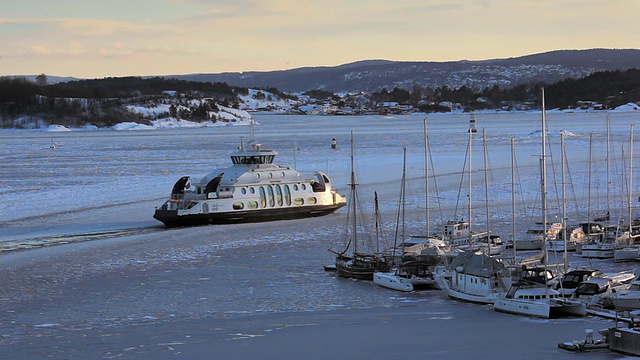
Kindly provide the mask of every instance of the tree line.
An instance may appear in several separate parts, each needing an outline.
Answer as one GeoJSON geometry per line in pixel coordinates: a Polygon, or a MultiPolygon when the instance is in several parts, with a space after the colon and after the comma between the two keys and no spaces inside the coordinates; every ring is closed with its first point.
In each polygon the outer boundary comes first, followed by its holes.
{"type": "MultiPolygon", "coordinates": [[[[76,126],[90,123],[100,126],[109,126],[126,121],[148,123],[151,119],[145,119],[142,115],[127,111],[124,105],[131,104],[159,103],[173,104],[171,113],[166,115],[195,120],[207,120],[208,111],[217,111],[217,104],[238,108],[238,95],[248,95],[248,88],[233,87],[223,83],[188,81],[158,77],[147,78],[135,77],[110,78],[74,81],[48,85],[46,75],[37,76],[35,82],[19,77],[0,77],[0,127],[11,128],[18,126],[15,120],[24,117],[33,117],[66,125],[76,126]],[[196,106],[188,104],[190,99],[208,99],[196,106]],[[165,90],[173,90],[182,96],[178,99],[171,97],[165,90]]],[[[568,78],[551,84],[542,83],[522,84],[509,88],[502,88],[496,85],[478,91],[465,86],[455,89],[445,86],[438,88],[423,88],[415,85],[411,90],[395,87],[390,91],[385,90],[357,96],[366,98],[371,108],[381,102],[394,102],[411,105],[423,112],[451,111],[439,104],[443,102],[460,103],[466,111],[502,108],[514,103],[528,103],[535,108],[540,104],[540,88],[545,87],[547,108],[574,108],[579,100],[587,100],[602,104],[603,108],[614,108],[623,104],[640,101],[640,69],[622,70],[597,72],[579,79],[568,78]]],[[[344,97],[325,90],[308,90],[305,95],[317,99],[345,104],[344,97]]],[[[281,92],[275,88],[261,89],[282,99],[296,99],[295,95],[281,92]]]]}
{"type": "Polygon", "coordinates": [[[521,103],[530,103],[535,107],[539,107],[540,102],[540,88],[545,87],[547,108],[558,108],[562,109],[575,108],[579,101],[592,101],[603,105],[603,109],[611,109],[627,103],[640,101],[640,69],[596,72],[580,79],[569,78],[550,84],[542,82],[530,84],[522,84],[509,88],[500,88],[497,84],[479,91],[463,86],[457,89],[452,89],[447,86],[443,86],[439,88],[422,88],[414,86],[412,91],[396,87],[390,92],[384,89],[369,96],[374,102],[394,102],[413,105],[423,111],[437,111],[441,108],[438,104],[445,101],[462,104],[466,110],[470,111],[482,109],[495,109],[506,104],[521,103]]]}

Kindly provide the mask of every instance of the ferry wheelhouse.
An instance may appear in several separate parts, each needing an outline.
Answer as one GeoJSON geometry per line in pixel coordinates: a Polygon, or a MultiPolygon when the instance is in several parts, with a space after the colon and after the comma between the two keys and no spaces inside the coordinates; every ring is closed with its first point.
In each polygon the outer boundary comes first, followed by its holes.
{"type": "Polygon", "coordinates": [[[167,226],[179,226],[209,224],[221,224],[272,221],[321,216],[329,214],[346,205],[346,199],[335,190],[328,176],[318,171],[310,178],[306,178],[294,169],[273,163],[277,152],[265,148],[251,140],[246,147],[243,141],[237,151],[230,154],[232,165],[226,169],[214,170],[196,183],[190,176],[183,176],[174,185],[169,199],[155,209],[154,218],[162,222],[167,226]]]}

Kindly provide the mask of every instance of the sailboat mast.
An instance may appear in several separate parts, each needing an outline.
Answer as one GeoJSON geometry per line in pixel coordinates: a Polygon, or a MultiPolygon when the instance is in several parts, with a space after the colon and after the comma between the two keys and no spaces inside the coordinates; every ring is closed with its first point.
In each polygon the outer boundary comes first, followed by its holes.
{"type": "Polygon", "coordinates": [[[514,138],[511,138],[510,142],[511,144],[511,176],[512,180],[511,184],[512,196],[512,239],[514,259],[514,263],[517,263],[517,259],[516,252],[517,254],[516,237],[516,223],[515,216],[516,212],[515,191],[515,155],[514,138]]]}
{"type": "Polygon", "coordinates": [[[632,212],[632,203],[633,181],[632,183],[633,177],[633,155],[634,151],[633,147],[634,141],[634,124],[631,124],[630,136],[629,165],[629,180],[628,203],[629,228],[629,238],[631,242],[633,238],[632,239],[633,234],[632,227],[633,223],[632,212]]]}
{"type": "Polygon", "coordinates": [[[587,212],[587,236],[590,240],[591,230],[591,191],[592,169],[592,160],[593,134],[591,131],[589,138],[589,145],[588,168],[588,188],[587,186],[588,191],[587,212]]]}
{"type": "Polygon", "coordinates": [[[610,219],[610,189],[611,185],[610,180],[610,125],[610,116],[608,113],[606,116],[607,129],[606,142],[607,149],[606,150],[606,187],[607,191],[606,198],[606,211],[607,209],[606,218],[606,222],[608,223],[610,219]]]}
{"type": "Polygon", "coordinates": [[[544,88],[541,89],[542,105],[542,147],[541,170],[541,191],[542,209],[544,233],[543,237],[544,245],[543,243],[544,259],[546,265],[548,261],[547,246],[548,235],[547,231],[547,197],[546,190],[547,192],[546,175],[546,130],[547,132],[546,123],[546,118],[545,101],[544,88]]]}
{"type": "Polygon", "coordinates": [[[357,205],[356,207],[357,199],[356,188],[354,156],[354,141],[353,132],[351,132],[350,146],[351,150],[350,156],[351,170],[350,189],[352,196],[351,200],[352,204],[352,233],[354,252],[356,255],[358,249],[357,248],[358,243],[357,238],[357,215],[356,217],[357,205]]]}
{"type": "Polygon", "coordinates": [[[380,216],[379,211],[378,194],[376,190],[374,193],[374,204],[375,210],[374,208],[375,214],[375,224],[376,244],[376,253],[379,253],[379,239],[380,235],[379,224],[379,220],[380,216]]]}
{"type": "Polygon", "coordinates": [[[401,189],[401,221],[402,219],[401,226],[401,231],[400,233],[402,241],[403,247],[403,253],[404,255],[405,235],[405,216],[406,194],[406,187],[405,189],[406,183],[406,153],[407,151],[405,146],[403,149],[403,171],[401,189]]]}
{"type": "Polygon", "coordinates": [[[468,187],[469,191],[468,198],[468,229],[469,227],[468,237],[469,243],[471,243],[472,237],[472,231],[471,227],[472,221],[472,131],[469,131],[469,158],[468,181],[468,187]]]}
{"type": "Polygon", "coordinates": [[[491,244],[490,237],[490,225],[489,202],[489,194],[488,187],[489,189],[488,168],[488,152],[487,147],[486,132],[484,128],[482,130],[483,137],[484,159],[484,166],[485,188],[485,194],[486,216],[486,221],[487,243],[487,255],[490,255],[490,248],[491,244]]]}
{"type": "Polygon", "coordinates": [[[424,145],[425,153],[424,151],[425,171],[425,185],[426,189],[425,193],[426,221],[426,234],[428,239],[430,232],[430,212],[429,205],[430,207],[429,194],[429,169],[428,165],[429,163],[428,140],[427,123],[427,119],[425,116],[424,123],[424,145]]]}
{"type": "Polygon", "coordinates": [[[566,212],[566,192],[565,169],[565,135],[563,132],[561,135],[561,171],[562,193],[562,231],[564,246],[564,252],[563,256],[564,264],[564,273],[567,273],[568,269],[567,238],[567,228],[566,219],[567,221],[566,212]]]}

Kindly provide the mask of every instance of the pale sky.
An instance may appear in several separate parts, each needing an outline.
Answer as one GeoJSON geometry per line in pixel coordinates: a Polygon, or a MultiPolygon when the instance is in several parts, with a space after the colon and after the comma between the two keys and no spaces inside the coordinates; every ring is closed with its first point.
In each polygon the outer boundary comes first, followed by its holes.
{"type": "Polygon", "coordinates": [[[334,66],[361,60],[380,59],[403,61],[434,61],[477,60],[514,57],[561,49],[621,48],[640,48],[640,0],[321,0],[4,0],[0,0],[0,75],[33,75],[40,74],[86,78],[280,70],[311,66],[334,66]]]}

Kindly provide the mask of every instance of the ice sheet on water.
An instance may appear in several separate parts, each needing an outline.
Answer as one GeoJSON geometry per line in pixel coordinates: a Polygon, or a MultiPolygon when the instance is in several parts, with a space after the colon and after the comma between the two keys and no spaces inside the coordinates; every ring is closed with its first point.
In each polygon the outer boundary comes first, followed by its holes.
{"type": "MultiPolygon", "coordinates": [[[[47,151],[51,135],[28,131],[0,132],[2,153],[6,160],[0,166],[4,181],[0,185],[0,222],[8,227],[29,229],[35,225],[53,228],[65,223],[86,224],[86,231],[106,219],[113,223],[126,219],[156,223],[152,218],[153,206],[160,205],[177,179],[184,175],[202,176],[214,168],[229,166],[228,153],[238,146],[240,137],[248,138],[248,128],[240,126],[211,128],[124,132],[74,131],[55,134],[56,151],[47,151]],[[133,209],[131,214],[122,209],[133,209]]],[[[424,192],[424,159],[423,114],[387,118],[376,116],[324,117],[320,116],[288,117],[257,115],[256,138],[279,153],[276,162],[294,167],[306,175],[318,169],[328,173],[335,187],[347,195],[349,186],[349,138],[352,130],[355,138],[357,179],[366,204],[372,205],[374,191],[387,189],[380,200],[388,212],[397,207],[397,191],[402,169],[402,147],[408,147],[408,174],[413,192],[424,192]],[[338,149],[329,148],[332,137],[338,140],[338,149]]],[[[540,113],[478,113],[477,120],[479,129],[486,129],[493,190],[492,198],[505,202],[510,198],[510,139],[514,139],[522,183],[518,196],[535,199],[539,191],[538,164],[540,145],[538,139],[528,134],[539,134],[540,113]]],[[[431,169],[436,178],[431,179],[433,206],[440,200],[450,216],[458,198],[463,203],[466,195],[460,175],[464,168],[468,138],[468,114],[428,114],[430,151],[433,161],[431,169]],[[432,187],[437,184],[438,194],[432,187]]],[[[597,134],[594,146],[595,165],[602,163],[606,113],[573,113],[549,112],[547,124],[551,133],[568,135],[566,152],[577,197],[586,197],[587,156],[589,146],[588,133],[597,134]]],[[[611,112],[613,147],[628,146],[630,123],[638,123],[638,113],[611,112]]],[[[484,191],[482,133],[473,134],[473,199],[480,201],[484,191]]],[[[559,139],[551,135],[551,155],[559,157],[559,139]]],[[[603,181],[593,181],[594,193],[605,194],[603,181]]],[[[495,209],[503,218],[509,212],[495,209]]],[[[622,164],[621,154],[617,154],[617,163],[622,164]]],[[[473,208],[482,209],[481,203],[473,208]]]]}

